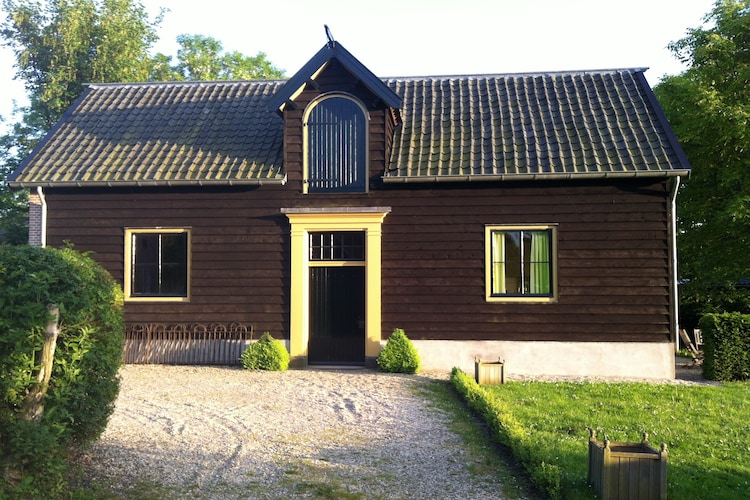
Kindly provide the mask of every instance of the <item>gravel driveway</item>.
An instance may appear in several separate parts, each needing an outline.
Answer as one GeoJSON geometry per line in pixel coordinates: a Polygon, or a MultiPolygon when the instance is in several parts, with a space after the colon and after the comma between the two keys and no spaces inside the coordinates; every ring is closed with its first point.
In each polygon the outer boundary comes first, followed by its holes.
{"type": "Polygon", "coordinates": [[[255,372],[231,368],[142,365],[126,365],[121,368],[122,386],[116,409],[103,436],[80,459],[88,479],[124,497],[217,498],[261,498],[474,499],[503,497],[503,487],[497,474],[477,464],[461,438],[449,429],[449,419],[443,410],[434,406],[420,389],[439,382],[430,377],[386,374],[368,370],[292,370],[284,372],[255,372]]]}

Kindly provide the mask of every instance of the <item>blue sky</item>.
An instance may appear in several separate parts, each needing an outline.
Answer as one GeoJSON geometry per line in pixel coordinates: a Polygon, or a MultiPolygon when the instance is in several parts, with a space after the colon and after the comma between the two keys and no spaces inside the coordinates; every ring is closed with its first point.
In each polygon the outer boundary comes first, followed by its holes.
{"type": "MultiPolygon", "coordinates": [[[[162,7],[169,9],[159,30],[160,40],[154,50],[173,55],[177,49],[176,36],[185,33],[211,36],[222,42],[225,50],[253,55],[260,51],[290,76],[326,43],[324,24],[329,26],[335,39],[380,77],[504,73],[639,67],[649,67],[646,76],[653,87],[664,74],[677,74],[684,69],[666,48],[668,43],[683,37],[687,29],[701,25],[703,16],[711,10],[714,0],[379,0],[373,3],[354,0],[274,0],[261,2],[226,0],[141,0],[152,16],[162,7]]],[[[0,50],[0,76],[3,90],[0,94],[0,115],[8,117],[14,99],[22,103],[25,95],[21,84],[12,80],[14,58],[6,47],[0,50]]]]}

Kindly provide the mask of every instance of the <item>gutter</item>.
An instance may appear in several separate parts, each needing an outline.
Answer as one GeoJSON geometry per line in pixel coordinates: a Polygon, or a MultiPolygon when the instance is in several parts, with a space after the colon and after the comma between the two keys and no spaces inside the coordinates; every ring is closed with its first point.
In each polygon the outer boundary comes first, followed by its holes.
{"type": "Polygon", "coordinates": [[[39,188],[43,187],[52,188],[70,188],[75,187],[79,188],[106,187],[112,188],[123,187],[182,187],[197,186],[201,187],[218,186],[249,186],[272,185],[285,185],[287,181],[286,174],[282,179],[220,180],[192,180],[160,181],[58,181],[36,182],[8,182],[10,188],[39,188]]]}
{"type": "Polygon", "coordinates": [[[671,285],[673,297],[672,302],[673,327],[675,347],[675,352],[680,349],[679,342],[680,337],[679,332],[679,303],[678,276],[677,239],[677,208],[676,201],[677,195],[681,182],[681,178],[679,175],[674,178],[670,202],[671,220],[671,256],[672,254],[671,270],[673,277],[671,285]]]}
{"type": "Polygon", "coordinates": [[[45,195],[41,186],[37,186],[37,193],[40,199],[41,203],[41,216],[40,239],[40,247],[46,247],[47,231],[47,204],[45,195]]]}
{"type": "Polygon", "coordinates": [[[613,172],[565,173],[506,174],[488,175],[479,174],[475,175],[442,175],[420,176],[383,176],[382,180],[386,183],[398,183],[457,182],[511,181],[542,180],[576,180],[622,178],[651,178],[680,177],[688,174],[689,170],[672,170],[670,171],[649,171],[613,172]]]}

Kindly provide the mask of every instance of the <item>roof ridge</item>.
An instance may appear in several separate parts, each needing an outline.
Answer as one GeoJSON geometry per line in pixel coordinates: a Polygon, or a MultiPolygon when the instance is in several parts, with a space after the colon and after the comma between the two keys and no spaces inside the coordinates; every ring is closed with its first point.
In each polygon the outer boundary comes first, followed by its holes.
{"type": "Polygon", "coordinates": [[[104,82],[84,83],[84,86],[92,88],[105,87],[146,87],[150,86],[157,87],[180,86],[221,85],[235,85],[246,84],[269,83],[277,83],[281,84],[285,83],[288,79],[254,79],[250,80],[200,80],[178,81],[164,81],[154,82],[150,81],[144,82],[104,82]]]}
{"type": "Polygon", "coordinates": [[[510,77],[531,76],[576,75],[599,74],[631,73],[629,74],[646,72],[647,67],[625,67],[621,68],[596,69],[578,70],[533,71],[520,72],[464,74],[428,75],[399,76],[381,77],[385,81],[428,80],[453,79],[488,78],[510,77]]]}
{"type": "MultiPolygon", "coordinates": [[[[533,71],[498,73],[479,73],[418,75],[379,77],[383,81],[421,81],[453,79],[479,79],[509,77],[532,76],[575,75],[595,74],[630,73],[646,72],[647,67],[624,67],[620,68],[611,68],[576,70],[533,71]]],[[[102,87],[173,86],[230,85],[269,83],[285,84],[290,78],[276,78],[274,79],[225,80],[202,80],[168,81],[120,82],[90,82],[84,83],[85,87],[96,88],[102,87]]]]}

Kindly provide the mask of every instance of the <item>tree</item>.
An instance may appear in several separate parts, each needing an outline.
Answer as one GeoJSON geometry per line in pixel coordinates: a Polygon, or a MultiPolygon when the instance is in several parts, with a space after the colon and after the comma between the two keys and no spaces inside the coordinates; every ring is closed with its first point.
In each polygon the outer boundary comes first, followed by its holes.
{"type": "Polygon", "coordinates": [[[721,312],[725,310],[749,310],[750,302],[740,285],[750,278],[750,262],[747,257],[750,246],[750,106],[750,0],[717,0],[713,8],[704,18],[703,26],[687,30],[686,36],[670,45],[670,49],[677,58],[689,66],[681,75],[665,77],[655,88],[655,92],[693,168],[691,177],[684,182],[680,194],[679,223],[680,276],[684,283],[681,301],[684,308],[697,316],[707,312],[721,312]]]}
{"type": "MultiPolygon", "coordinates": [[[[9,189],[3,181],[0,185],[0,243],[7,243],[15,245],[27,243],[28,239],[28,195],[26,191],[15,191],[9,189]]],[[[34,136],[26,129],[23,123],[15,123],[12,128],[13,132],[0,137],[0,179],[6,179],[20,163],[20,152],[30,151],[30,145],[26,143],[27,139],[34,136]]]]}
{"type": "Polygon", "coordinates": [[[147,52],[157,40],[156,29],[161,21],[161,16],[152,22],[141,3],[130,0],[49,0],[43,3],[23,0],[3,0],[3,7],[9,14],[0,31],[0,35],[14,51],[18,71],[16,77],[23,80],[31,104],[25,114],[33,114],[45,130],[49,130],[59,119],[70,105],[82,93],[86,82],[146,81],[151,71],[152,59],[147,52]]]}
{"type": "Polygon", "coordinates": [[[265,53],[260,52],[255,56],[248,56],[236,51],[225,53],[221,42],[209,36],[184,34],[177,37],[177,41],[180,47],[177,53],[177,65],[170,66],[171,58],[162,54],[157,54],[154,59],[156,63],[152,80],[172,81],[191,80],[199,81],[222,80],[241,80],[275,78],[280,78],[284,76],[284,71],[277,68],[268,60],[265,53]]]}

